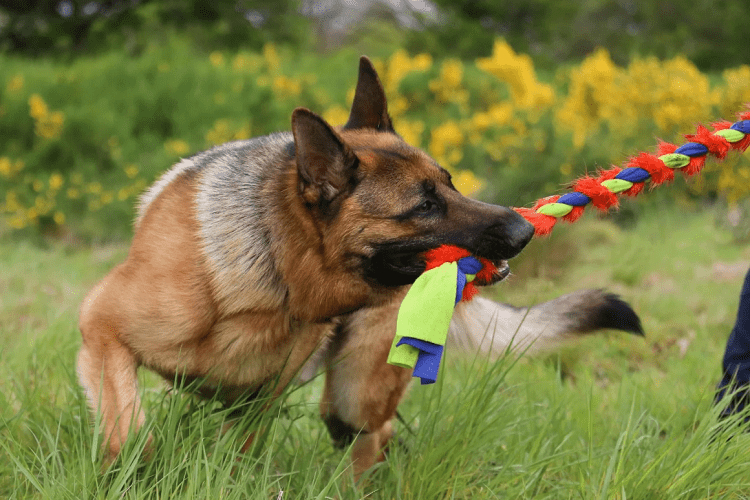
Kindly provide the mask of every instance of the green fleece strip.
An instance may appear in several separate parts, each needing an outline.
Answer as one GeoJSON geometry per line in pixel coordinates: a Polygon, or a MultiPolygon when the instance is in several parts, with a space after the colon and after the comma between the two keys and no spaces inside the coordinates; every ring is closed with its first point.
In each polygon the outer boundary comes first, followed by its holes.
{"type": "Polygon", "coordinates": [[[458,266],[456,262],[447,262],[436,268],[425,272],[416,280],[407,293],[399,309],[397,320],[397,329],[388,358],[388,363],[406,368],[413,368],[416,363],[419,350],[412,346],[404,344],[400,346],[395,345],[405,336],[418,339],[444,346],[454,309],[457,285],[458,266]]]}
{"type": "Polygon", "coordinates": [[[691,158],[689,156],[677,153],[671,153],[657,157],[668,167],[674,169],[678,169],[687,166],[689,163],[691,158]]]}
{"type": "Polygon", "coordinates": [[[613,178],[605,181],[601,182],[601,185],[607,188],[610,192],[615,193],[619,193],[625,191],[633,186],[632,182],[626,180],[613,178]]]}
{"type": "Polygon", "coordinates": [[[557,217],[562,217],[566,215],[572,211],[573,207],[569,205],[562,203],[549,203],[540,207],[537,212],[542,214],[557,217]]]}
{"type": "Polygon", "coordinates": [[[731,143],[737,142],[745,138],[745,134],[739,130],[729,129],[724,129],[714,132],[714,136],[715,135],[722,137],[726,140],[731,143]]]}

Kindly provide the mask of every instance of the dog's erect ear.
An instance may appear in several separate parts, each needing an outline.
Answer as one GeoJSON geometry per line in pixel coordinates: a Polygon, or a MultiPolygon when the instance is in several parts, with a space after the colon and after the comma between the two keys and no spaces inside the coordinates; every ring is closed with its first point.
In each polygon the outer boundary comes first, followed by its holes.
{"type": "Polygon", "coordinates": [[[369,128],[390,132],[394,131],[391,120],[388,114],[385,92],[373,64],[365,55],[360,58],[359,74],[350,116],[344,128],[348,129],[369,128]]]}
{"type": "Polygon", "coordinates": [[[353,188],[356,178],[358,159],[333,128],[318,115],[305,108],[296,108],[292,115],[292,129],[295,143],[296,159],[300,181],[300,192],[305,202],[312,204],[331,201],[341,193],[353,188]]]}

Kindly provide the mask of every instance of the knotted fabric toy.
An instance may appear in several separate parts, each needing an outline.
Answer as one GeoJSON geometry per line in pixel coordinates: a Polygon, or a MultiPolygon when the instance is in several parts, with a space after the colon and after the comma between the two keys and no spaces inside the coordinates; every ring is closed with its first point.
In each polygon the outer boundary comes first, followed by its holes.
{"type": "Polygon", "coordinates": [[[488,260],[471,256],[467,250],[447,244],[426,253],[426,270],[414,283],[403,300],[397,318],[397,329],[388,358],[388,363],[406,368],[414,368],[413,375],[420,378],[423,385],[434,383],[436,380],[451,319],[455,305],[462,300],[470,300],[478,291],[473,282],[477,276],[488,282],[497,268],[488,260]]]}

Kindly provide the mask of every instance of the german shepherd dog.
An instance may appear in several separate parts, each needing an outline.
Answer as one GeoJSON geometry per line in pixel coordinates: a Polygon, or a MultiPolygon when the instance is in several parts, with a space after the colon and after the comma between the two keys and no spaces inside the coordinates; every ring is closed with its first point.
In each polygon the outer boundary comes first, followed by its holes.
{"type": "MultiPolygon", "coordinates": [[[[510,272],[506,261],[518,254],[533,236],[533,227],[513,210],[465,198],[452,186],[450,174],[424,152],[406,144],[395,131],[388,113],[384,90],[371,62],[363,56],[350,117],[343,127],[333,127],[308,109],[298,108],[292,114],[292,131],[222,145],[183,160],[164,174],[141,198],[129,256],[92,289],[81,306],[79,325],[83,340],[77,363],[78,375],[94,411],[100,413],[108,456],[117,455],[128,435],[145,422],[135,375],[139,366],[150,368],[170,382],[179,377],[202,381],[198,393],[229,402],[273,384],[272,395],[279,395],[310,358],[326,367],[326,380],[320,411],[336,443],[351,442],[355,478],[381,458],[384,447],[392,434],[392,418],[411,378],[411,371],[385,363],[394,334],[398,307],[410,284],[424,271],[423,253],[442,244],[454,244],[494,263],[499,270],[485,286],[504,279],[510,272]]],[[[480,299],[458,306],[449,337],[466,348],[505,349],[515,335],[516,345],[525,347],[536,337],[549,340],[608,327],[640,333],[639,319],[626,303],[597,290],[578,292],[526,311],[480,299]]]]}

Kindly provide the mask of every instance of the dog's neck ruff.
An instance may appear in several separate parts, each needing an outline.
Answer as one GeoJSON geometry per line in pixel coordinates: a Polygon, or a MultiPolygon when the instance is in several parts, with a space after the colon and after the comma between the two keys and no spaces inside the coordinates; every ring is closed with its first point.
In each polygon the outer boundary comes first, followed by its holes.
{"type": "Polygon", "coordinates": [[[413,376],[420,378],[422,384],[430,384],[436,381],[446,339],[454,307],[458,302],[471,300],[478,290],[473,281],[478,276],[488,283],[496,271],[496,266],[486,259],[474,257],[467,250],[449,245],[444,245],[425,253],[426,266],[425,271],[411,287],[400,306],[397,321],[397,329],[388,358],[388,363],[407,368],[413,368],[413,376]]]}

